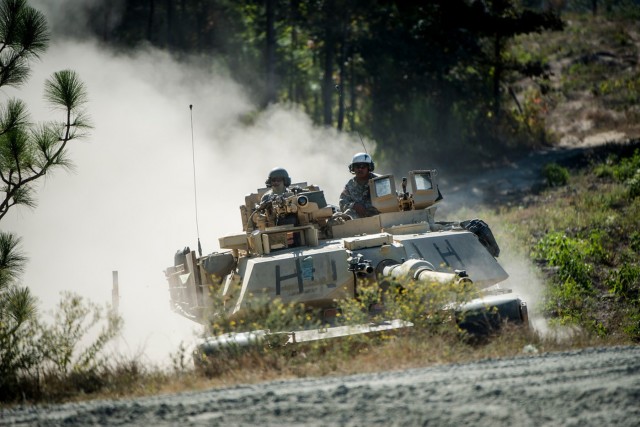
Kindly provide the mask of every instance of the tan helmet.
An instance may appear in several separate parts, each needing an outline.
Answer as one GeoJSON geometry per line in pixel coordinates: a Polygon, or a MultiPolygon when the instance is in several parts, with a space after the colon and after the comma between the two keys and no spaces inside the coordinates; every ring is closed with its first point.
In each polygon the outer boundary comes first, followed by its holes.
{"type": "Polygon", "coordinates": [[[285,187],[289,187],[291,184],[291,179],[288,174],[288,173],[285,169],[280,167],[275,167],[277,168],[272,169],[269,174],[267,179],[264,184],[268,187],[271,187],[271,178],[277,177],[285,179],[284,180],[285,187]]]}
{"type": "Polygon", "coordinates": [[[375,166],[372,158],[369,154],[365,153],[357,153],[353,156],[351,164],[349,164],[349,171],[354,174],[354,165],[357,164],[361,163],[365,163],[369,164],[369,171],[373,173],[375,166]]]}

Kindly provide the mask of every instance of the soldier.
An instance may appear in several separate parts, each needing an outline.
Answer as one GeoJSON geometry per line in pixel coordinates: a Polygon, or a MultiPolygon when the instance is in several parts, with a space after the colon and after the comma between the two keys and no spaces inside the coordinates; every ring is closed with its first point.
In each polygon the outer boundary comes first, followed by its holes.
{"type": "Polygon", "coordinates": [[[348,166],[351,173],[356,175],[347,182],[340,196],[339,203],[340,209],[343,213],[348,215],[353,218],[363,218],[379,214],[379,211],[372,205],[368,181],[372,178],[379,176],[373,173],[375,165],[370,155],[366,153],[358,153],[353,156],[351,164],[348,166]]]}
{"type": "Polygon", "coordinates": [[[285,169],[280,167],[277,167],[271,170],[266,181],[265,182],[266,186],[270,188],[261,198],[261,205],[272,198],[276,195],[280,195],[286,197],[293,195],[289,188],[291,184],[291,179],[285,169]]]}

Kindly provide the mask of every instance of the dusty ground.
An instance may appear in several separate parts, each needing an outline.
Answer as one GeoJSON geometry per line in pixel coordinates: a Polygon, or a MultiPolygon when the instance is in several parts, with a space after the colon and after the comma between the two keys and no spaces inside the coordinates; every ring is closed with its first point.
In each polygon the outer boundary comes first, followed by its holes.
{"type": "Polygon", "coordinates": [[[324,426],[396,425],[553,426],[565,425],[586,426],[617,425],[635,427],[640,416],[640,347],[590,349],[574,352],[524,356],[510,359],[480,361],[475,363],[335,378],[301,379],[129,400],[92,402],[45,407],[23,407],[1,413],[0,424],[10,426],[83,426],[92,425],[113,426],[172,425],[191,426],[229,426],[246,425],[279,426],[287,425],[324,426]]]}

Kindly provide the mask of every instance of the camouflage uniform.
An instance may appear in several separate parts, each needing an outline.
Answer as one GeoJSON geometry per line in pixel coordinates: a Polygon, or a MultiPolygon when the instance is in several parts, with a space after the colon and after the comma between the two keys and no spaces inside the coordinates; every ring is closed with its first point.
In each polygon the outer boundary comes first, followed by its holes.
{"type": "MultiPolygon", "coordinates": [[[[340,210],[353,218],[358,218],[360,217],[353,208],[354,204],[359,203],[365,207],[366,211],[366,216],[370,216],[379,214],[379,211],[372,205],[368,181],[364,184],[359,184],[354,177],[347,182],[340,196],[339,202],[340,210]]],[[[369,179],[379,176],[377,174],[369,173],[369,179]]]]}

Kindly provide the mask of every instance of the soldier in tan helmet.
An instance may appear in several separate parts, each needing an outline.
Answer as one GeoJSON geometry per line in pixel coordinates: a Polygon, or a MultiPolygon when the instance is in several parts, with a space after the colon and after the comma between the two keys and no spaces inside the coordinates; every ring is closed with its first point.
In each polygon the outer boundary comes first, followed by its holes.
{"type": "Polygon", "coordinates": [[[265,185],[270,189],[261,197],[261,204],[271,199],[276,195],[288,197],[294,194],[289,188],[291,184],[291,179],[285,169],[280,167],[277,167],[271,170],[265,183],[265,185]]]}

